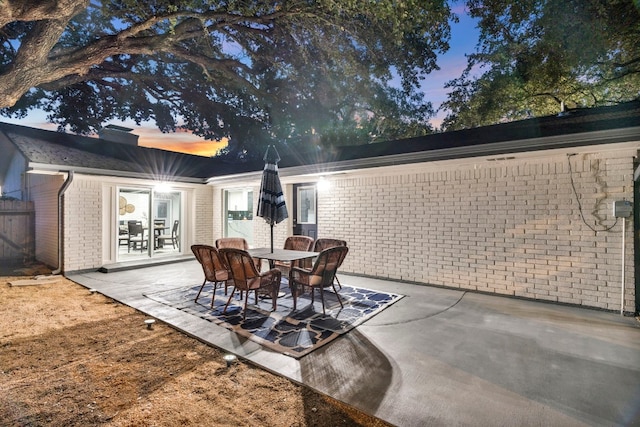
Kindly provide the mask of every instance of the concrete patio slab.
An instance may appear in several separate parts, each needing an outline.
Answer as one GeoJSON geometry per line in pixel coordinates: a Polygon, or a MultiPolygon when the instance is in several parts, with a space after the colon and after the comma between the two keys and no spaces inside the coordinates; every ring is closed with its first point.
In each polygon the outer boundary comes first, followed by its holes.
{"type": "Polygon", "coordinates": [[[168,307],[144,297],[142,293],[202,283],[202,271],[196,260],[121,271],[70,274],[69,279],[137,309],[205,342],[246,359],[270,371],[313,388],[398,426],[547,426],[640,426],[640,323],[633,318],[613,313],[427,286],[416,285],[341,274],[341,283],[406,295],[401,300],[350,332],[298,360],[266,349],[210,322],[168,307]]]}

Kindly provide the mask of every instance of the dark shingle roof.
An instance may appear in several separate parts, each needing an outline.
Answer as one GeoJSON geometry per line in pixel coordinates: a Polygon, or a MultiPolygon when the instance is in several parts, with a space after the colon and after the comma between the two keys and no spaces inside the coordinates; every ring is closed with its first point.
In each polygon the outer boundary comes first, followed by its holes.
{"type": "MultiPolygon", "coordinates": [[[[628,127],[640,126],[640,102],[636,101],[615,106],[575,110],[563,114],[529,119],[457,131],[439,133],[415,138],[370,145],[368,156],[376,156],[398,154],[416,151],[426,151],[456,147],[470,147],[495,143],[533,139],[628,127]]],[[[347,147],[342,157],[361,158],[367,155],[361,147],[347,147]]]]}
{"type": "MultiPolygon", "coordinates": [[[[279,168],[307,169],[311,172],[320,170],[326,165],[347,165],[352,168],[389,164],[409,163],[418,161],[439,160],[485,155],[492,155],[613,142],[617,140],[591,140],[572,136],[591,132],[640,127],[640,100],[614,106],[575,110],[559,115],[536,118],[457,131],[440,133],[414,138],[356,146],[335,147],[327,149],[314,148],[303,151],[282,146],[277,147],[281,157],[279,168]]],[[[222,177],[237,174],[261,171],[264,165],[262,159],[243,163],[221,158],[209,158],[105,141],[105,140],[0,123],[0,129],[32,163],[74,168],[87,168],[111,174],[143,174],[156,179],[182,178],[199,179],[222,177]]]]}
{"type": "MultiPolygon", "coordinates": [[[[617,141],[592,140],[570,137],[589,132],[629,128],[636,128],[640,126],[640,100],[613,106],[574,110],[561,114],[463,130],[432,134],[420,137],[362,145],[325,148],[316,148],[303,151],[277,145],[282,160],[278,163],[280,169],[293,168],[302,173],[306,167],[308,173],[391,164],[401,164],[422,161],[451,159],[484,155],[493,155],[612,142],[617,141]],[[553,140],[543,142],[544,138],[553,140]]],[[[260,171],[263,167],[262,160],[245,163],[228,163],[221,159],[213,159],[208,175],[213,178],[220,178],[234,174],[260,171]]]]}
{"type": "Polygon", "coordinates": [[[80,168],[110,175],[116,175],[120,172],[147,176],[151,178],[181,178],[202,180],[207,177],[209,159],[204,157],[106,141],[101,139],[44,130],[4,123],[0,123],[0,130],[32,164],[56,166],[63,170],[80,168]]]}

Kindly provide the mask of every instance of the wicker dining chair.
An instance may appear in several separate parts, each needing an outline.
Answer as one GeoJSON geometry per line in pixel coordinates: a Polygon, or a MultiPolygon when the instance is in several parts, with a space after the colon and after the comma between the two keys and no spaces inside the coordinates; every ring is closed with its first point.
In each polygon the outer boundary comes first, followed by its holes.
{"type": "Polygon", "coordinates": [[[216,288],[219,283],[224,283],[225,289],[225,295],[227,295],[227,289],[230,276],[226,263],[219,252],[216,248],[208,245],[192,245],[191,249],[199,263],[200,263],[204,273],[204,280],[195,299],[196,303],[204,287],[207,282],[213,283],[213,290],[211,306],[213,309],[216,288]]]}
{"type": "MultiPolygon", "coordinates": [[[[319,238],[315,240],[312,251],[315,252],[321,252],[326,249],[333,247],[342,246],[347,246],[347,242],[343,240],[331,238],[319,238]]],[[[312,261],[313,260],[309,259],[304,260],[304,268],[310,269],[312,266],[312,261]]],[[[340,289],[343,288],[342,287],[337,275],[336,274],[335,279],[340,289]]],[[[340,268],[340,266],[337,267],[340,268]]]]}
{"type": "MultiPolygon", "coordinates": [[[[314,239],[310,237],[302,235],[294,235],[286,238],[283,249],[288,250],[304,251],[306,252],[310,251],[314,243],[314,239]]],[[[302,263],[299,261],[279,261],[275,260],[273,266],[281,270],[283,276],[288,276],[290,270],[292,266],[302,266],[302,263]]]]}
{"type": "Polygon", "coordinates": [[[232,248],[244,250],[248,250],[249,248],[248,242],[244,238],[238,237],[227,237],[225,238],[220,238],[215,241],[215,245],[217,249],[228,248],[232,248]]]}
{"type": "Polygon", "coordinates": [[[253,258],[244,250],[232,248],[223,248],[218,251],[225,257],[229,271],[233,284],[232,292],[223,311],[225,313],[237,289],[241,292],[241,297],[246,290],[246,295],[244,301],[243,320],[246,316],[246,310],[249,297],[250,291],[255,291],[255,303],[258,304],[258,294],[260,293],[268,295],[272,301],[273,312],[277,307],[277,300],[281,278],[281,273],[279,269],[274,268],[264,272],[259,272],[256,267],[253,258]]]}
{"type": "MultiPolygon", "coordinates": [[[[227,237],[225,238],[220,238],[215,241],[216,248],[220,249],[227,248],[233,248],[242,250],[247,251],[249,250],[249,245],[245,238],[239,237],[227,237]]],[[[254,258],[254,263],[258,271],[262,271],[262,259],[258,258],[254,258]]]]}
{"type": "Polygon", "coordinates": [[[349,248],[345,246],[338,246],[323,250],[318,256],[310,270],[299,267],[292,267],[289,276],[289,284],[293,300],[293,309],[296,310],[297,306],[297,297],[305,292],[305,288],[310,288],[312,305],[314,301],[314,292],[316,288],[320,290],[323,312],[325,314],[324,288],[332,287],[341,307],[344,307],[334,284],[335,275],[338,268],[346,256],[349,248]]]}

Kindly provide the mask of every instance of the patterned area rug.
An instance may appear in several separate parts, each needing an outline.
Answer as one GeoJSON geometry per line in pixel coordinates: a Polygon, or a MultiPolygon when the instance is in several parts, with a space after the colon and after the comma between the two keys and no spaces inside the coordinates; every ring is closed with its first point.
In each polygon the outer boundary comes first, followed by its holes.
{"type": "Polygon", "coordinates": [[[290,294],[287,282],[283,279],[277,304],[277,311],[271,311],[272,305],[270,298],[259,298],[257,307],[255,303],[255,293],[250,294],[245,321],[242,315],[243,300],[239,299],[238,291],[228,307],[226,315],[222,313],[231,291],[232,287],[228,289],[229,295],[224,296],[224,286],[219,285],[215,295],[213,310],[211,307],[212,285],[207,283],[196,304],[194,301],[200,285],[145,294],[145,297],[191,314],[231,330],[238,334],[273,350],[295,358],[299,358],[328,343],[374,316],[403,297],[402,295],[343,285],[338,291],[345,308],[341,308],[332,290],[324,290],[326,316],[323,315],[319,291],[316,290],[315,301],[312,306],[309,293],[298,297],[297,310],[293,312],[293,300],[290,294]]]}

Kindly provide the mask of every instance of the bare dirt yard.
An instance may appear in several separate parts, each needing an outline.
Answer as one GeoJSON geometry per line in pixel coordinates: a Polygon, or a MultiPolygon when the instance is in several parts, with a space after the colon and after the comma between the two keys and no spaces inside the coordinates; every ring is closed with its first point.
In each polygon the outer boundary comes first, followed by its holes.
{"type": "Polygon", "coordinates": [[[29,286],[9,286],[10,282],[30,278],[1,276],[0,284],[0,424],[4,426],[351,426],[389,426],[382,421],[283,378],[241,361],[227,367],[222,352],[158,322],[150,330],[146,328],[142,313],[99,294],[92,294],[85,288],[60,276],[56,282],[29,286]]]}

